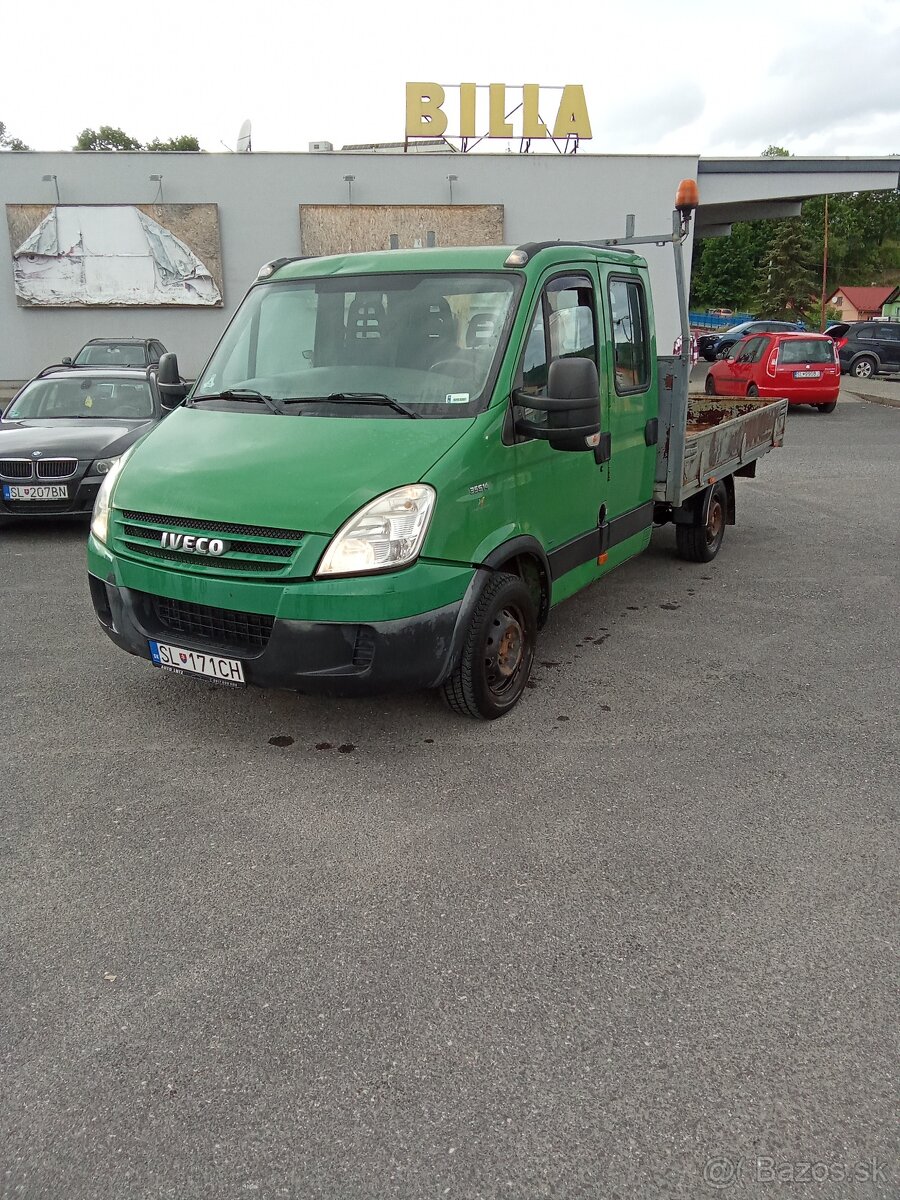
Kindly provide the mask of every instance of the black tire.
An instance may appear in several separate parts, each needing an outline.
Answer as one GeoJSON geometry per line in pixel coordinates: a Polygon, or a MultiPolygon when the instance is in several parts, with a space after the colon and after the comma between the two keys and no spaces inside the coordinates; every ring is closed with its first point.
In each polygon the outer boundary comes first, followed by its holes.
{"type": "Polygon", "coordinates": [[[833,412],[837,405],[837,400],[827,403],[822,403],[815,405],[819,413],[827,414],[833,412]]]}
{"type": "Polygon", "coordinates": [[[704,390],[706,395],[714,396],[717,394],[716,390],[714,377],[709,373],[706,378],[704,390]]]}
{"type": "Polygon", "coordinates": [[[457,666],[442,687],[444,697],[451,709],[461,715],[490,720],[498,718],[511,710],[521,697],[531,673],[537,638],[537,617],[531,593],[525,583],[517,576],[498,572],[486,584],[475,606],[457,666]]]}
{"type": "Polygon", "coordinates": [[[858,379],[868,379],[877,374],[878,366],[877,361],[873,358],[869,356],[863,356],[854,361],[848,372],[854,377],[858,379]]]}
{"type": "Polygon", "coordinates": [[[747,394],[747,398],[759,398],[759,392],[757,386],[752,384],[748,387],[747,394]]]}
{"type": "Polygon", "coordinates": [[[721,481],[712,486],[707,522],[699,524],[704,507],[705,495],[698,498],[695,521],[691,524],[676,524],[676,548],[679,556],[687,561],[707,563],[713,560],[719,552],[723,540],[727,516],[728,498],[725,486],[721,481]]]}

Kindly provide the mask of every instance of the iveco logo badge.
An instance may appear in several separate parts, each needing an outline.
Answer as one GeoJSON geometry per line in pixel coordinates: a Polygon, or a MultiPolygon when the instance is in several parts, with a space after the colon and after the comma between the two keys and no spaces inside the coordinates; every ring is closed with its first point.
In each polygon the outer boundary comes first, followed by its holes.
{"type": "Polygon", "coordinates": [[[222,556],[230,547],[230,543],[218,538],[180,534],[171,532],[162,532],[161,537],[161,547],[168,549],[188,553],[216,556],[222,556]]]}

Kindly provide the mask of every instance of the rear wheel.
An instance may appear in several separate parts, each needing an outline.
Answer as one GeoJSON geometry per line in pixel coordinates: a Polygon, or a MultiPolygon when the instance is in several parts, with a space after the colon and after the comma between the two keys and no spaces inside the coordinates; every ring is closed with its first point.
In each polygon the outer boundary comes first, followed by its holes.
{"type": "Polygon", "coordinates": [[[855,361],[851,367],[849,373],[856,378],[861,379],[868,379],[877,373],[877,362],[872,358],[868,356],[863,356],[855,361]]]}
{"type": "Polygon", "coordinates": [[[708,374],[705,381],[705,394],[713,396],[717,395],[714,377],[710,374],[708,374]]]}
{"type": "Polygon", "coordinates": [[[820,403],[815,406],[820,413],[830,413],[834,411],[838,402],[836,400],[828,403],[820,403]]]}
{"type": "Polygon", "coordinates": [[[712,486],[705,523],[703,519],[704,497],[700,498],[697,505],[694,524],[676,524],[676,549],[681,558],[695,562],[710,562],[718,554],[724,537],[728,500],[725,486],[721,481],[712,486]]]}
{"type": "Polygon", "coordinates": [[[458,664],[442,688],[447,704],[459,714],[489,720],[499,717],[511,710],[521,697],[530,676],[537,638],[537,618],[531,593],[523,580],[514,575],[498,573],[489,580],[477,602],[465,639],[458,664]]]}

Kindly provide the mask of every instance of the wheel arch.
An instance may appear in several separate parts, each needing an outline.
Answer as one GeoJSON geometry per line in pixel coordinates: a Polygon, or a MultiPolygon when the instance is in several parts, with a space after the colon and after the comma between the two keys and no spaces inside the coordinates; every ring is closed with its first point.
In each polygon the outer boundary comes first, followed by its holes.
{"type": "Polygon", "coordinates": [[[479,565],[493,571],[498,571],[516,575],[528,585],[534,596],[539,628],[543,628],[548,617],[552,598],[552,576],[548,558],[540,542],[531,535],[519,535],[494,548],[479,565]]]}

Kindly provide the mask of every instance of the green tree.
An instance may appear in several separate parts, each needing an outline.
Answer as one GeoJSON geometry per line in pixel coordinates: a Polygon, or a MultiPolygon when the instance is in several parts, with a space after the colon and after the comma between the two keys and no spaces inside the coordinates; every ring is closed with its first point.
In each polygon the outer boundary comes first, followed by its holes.
{"type": "Polygon", "coordinates": [[[768,248],[756,272],[755,308],[766,317],[794,320],[804,318],[814,302],[820,286],[815,253],[802,220],[795,218],[785,218],[771,223],[774,228],[768,248]]]}
{"type": "Polygon", "coordinates": [[[21,151],[27,151],[31,149],[25,142],[18,138],[8,134],[6,126],[3,122],[0,122],[0,150],[21,151]]]}
{"type": "Polygon", "coordinates": [[[142,144],[119,128],[103,125],[97,131],[87,127],[79,134],[75,145],[73,149],[77,151],[131,151],[144,149],[142,144]]]}
{"type": "Polygon", "coordinates": [[[790,151],[783,147],[773,145],[769,145],[762,153],[762,157],[791,157],[792,155],[790,151]]]}
{"type": "Polygon", "coordinates": [[[197,138],[191,135],[182,135],[162,141],[156,138],[146,145],[145,149],[149,151],[201,152],[201,148],[197,138]]]}

